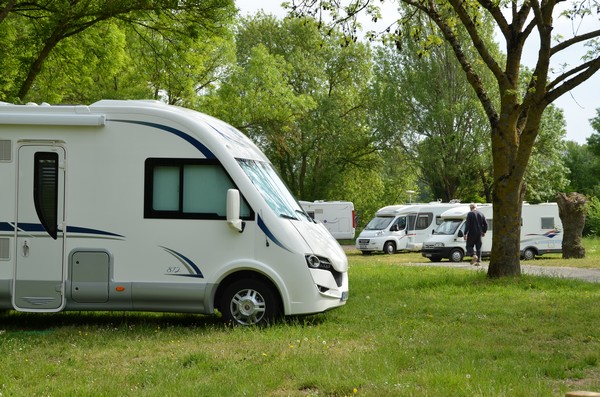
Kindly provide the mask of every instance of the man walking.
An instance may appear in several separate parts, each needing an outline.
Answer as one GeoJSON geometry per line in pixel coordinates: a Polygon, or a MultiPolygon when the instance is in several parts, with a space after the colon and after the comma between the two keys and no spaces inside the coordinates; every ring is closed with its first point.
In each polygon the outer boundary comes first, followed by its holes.
{"type": "Polygon", "coordinates": [[[466,255],[471,257],[471,264],[478,266],[480,265],[481,256],[482,238],[487,231],[488,225],[484,215],[478,211],[476,205],[472,203],[470,206],[470,211],[467,215],[465,226],[464,238],[466,241],[466,255]]]}

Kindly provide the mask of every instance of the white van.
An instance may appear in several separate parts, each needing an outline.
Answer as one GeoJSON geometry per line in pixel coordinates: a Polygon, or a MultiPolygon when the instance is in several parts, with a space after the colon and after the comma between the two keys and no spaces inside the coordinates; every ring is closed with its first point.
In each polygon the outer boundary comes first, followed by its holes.
{"type": "Polygon", "coordinates": [[[355,231],[356,225],[354,207],[353,203],[348,201],[325,201],[319,200],[314,202],[304,201],[298,201],[304,210],[316,221],[321,223],[327,228],[334,238],[338,240],[347,239],[353,239],[355,236],[355,231]]]}
{"type": "MultiPolygon", "coordinates": [[[[520,250],[522,259],[529,260],[547,253],[562,253],[562,224],[558,212],[558,207],[556,203],[547,203],[532,205],[525,202],[522,207],[522,216],[520,250]]],[[[422,255],[435,262],[446,258],[453,262],[461,262],[466,253],[466,243],[464,239],[464,232],[466,216],[470,210],[469,205],[464,205],[448,210],[441,215],[443,221],[423,244],[422,255]]],[[[492,204],[478,204],[477,208],[485,217],[488,223],[488,231],[482,240],[482,256],[489,257],[491,252],[493,231],[493,209],[492,204]]]]}
{"type": "Polygon", "coordinates": [[[428,237],[436,226],[441,223],[441,214],[445,211],[460,205],[459,203],[450,203],[432,202],[430,203],[396,205],[384,207],[377,211],[376,215],[361,232],[356,241],[356,248],[364,254],[380,251],[391,254],[401,250],[418,251],[422,249],[422,244],[428,237]]]}
{"type": "Polygon", "coordinates": [[[103,101],[88,106],[0,105],[0,308],[34,312],[56,312],[64,310],[118,310],[183,312],[213,314],[217,308],[226,321],[241,324],[265,323],[281,315],[318,313],[344,305],[348,297],[347,259],[340,245],[323,226],[310,219],[284,185],[263,153],[244,135],[224,122],[197,112],[152,101],[103,101]]]}

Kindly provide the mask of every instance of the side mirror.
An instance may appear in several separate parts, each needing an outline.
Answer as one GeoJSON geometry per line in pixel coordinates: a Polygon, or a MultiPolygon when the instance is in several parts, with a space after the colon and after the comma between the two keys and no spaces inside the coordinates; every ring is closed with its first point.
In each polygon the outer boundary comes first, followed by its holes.
{"type": "Polygon", "coordinates": [[[395,224],[391,226],[390,231],[394,232],[399,230],[398,227],[398,226],[399,225],[395,224]]]}
{"type": "Polygon", "coordinates": [[[243,232],[245,226],[243,222],[240,218],[240,192],[236,189],[229,189],[227,192],[227,198],[226,213],[227,221],[232,227],[240,232],[243,232]]]}
{"type": "Polygon", "coordinates": [[[435,229],[432,229],[431,235],[432,233],[432,235],[435,234],[435,229]]]}
{"type": "Polygon", "coordinates": [[[459,230],[457,236],[458,237],[460,238],[464,237],[464,234],[462,230],[459,230]]]}

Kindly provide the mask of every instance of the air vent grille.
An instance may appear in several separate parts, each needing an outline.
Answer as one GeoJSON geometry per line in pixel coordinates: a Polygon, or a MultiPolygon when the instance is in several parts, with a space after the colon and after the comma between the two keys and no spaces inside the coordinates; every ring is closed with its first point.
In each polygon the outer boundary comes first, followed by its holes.
{"type": "Polygon", "coordinates": [[[9,260],[10,258],[9,245],[9,239],[7,238],[0,238],[0,260],[9,260]]]}
{"type": "Polygon", "coordinates": [[[0,161],[6,161],[8,162],[12,160],[11,155],[12,152],[11,147],[11,141],[9,140],[0,140],[0,161]]]}

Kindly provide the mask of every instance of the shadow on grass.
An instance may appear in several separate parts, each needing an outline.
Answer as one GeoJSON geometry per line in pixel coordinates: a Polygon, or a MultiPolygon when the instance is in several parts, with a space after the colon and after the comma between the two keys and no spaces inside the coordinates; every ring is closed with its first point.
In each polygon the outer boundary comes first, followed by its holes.
{"type": "MultiPolygon", "coordinates": [[[[159,328],[206,329],[223,329],[232,328],[232,326],[223,322],[219,316],[215,315],[184,314],[176,313],[132,312],[70,312],[48,313],[34,313],[0,310],[0,332],[20,333],[19,332],[34,334],[39,333],[47,333],[61,328],[70,327],[111,328],[159,328]]],[[[283,325],[294,326],[316,326],[326,321],[326,314],[315,314],[317,315],[296,316],[284,317],[271,326],[283,325]]]]}

